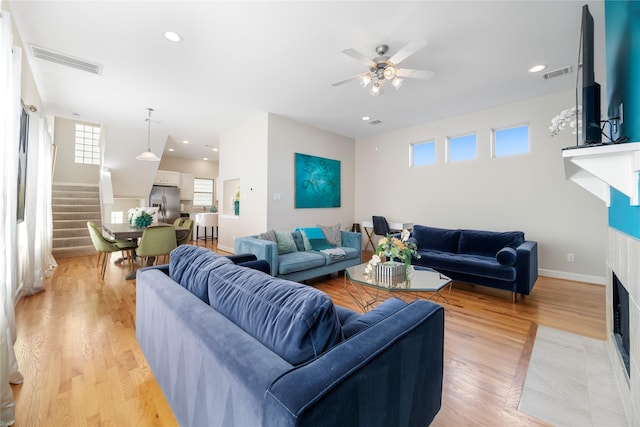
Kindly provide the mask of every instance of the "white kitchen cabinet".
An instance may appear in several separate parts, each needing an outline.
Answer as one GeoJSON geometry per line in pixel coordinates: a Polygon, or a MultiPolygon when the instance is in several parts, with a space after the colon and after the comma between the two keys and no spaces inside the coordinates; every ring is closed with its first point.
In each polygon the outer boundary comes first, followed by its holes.
{"type": "Polygon", "coordinates": [[[154,183],[156,185],[174,186],[179,187],[181,183],[180,180],[180,172],[158,170],[155,176],[154,183]]]}
{"type": "Polygon", "coordinates": [[[193,200],[194,190],[194,175],[190,174],[180,173],[180,200],[193,200]]]}

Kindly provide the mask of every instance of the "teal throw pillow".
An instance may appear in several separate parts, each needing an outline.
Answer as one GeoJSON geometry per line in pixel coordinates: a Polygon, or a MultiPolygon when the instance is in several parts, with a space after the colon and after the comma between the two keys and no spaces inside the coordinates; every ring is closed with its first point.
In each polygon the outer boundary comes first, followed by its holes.
{"type": "Polygon", "coordinates": [[[278,249],[278,254],[281,255],[289,253],[296,252],[297,248],[291,232],[281,232],[275,231],[277,241],[278,249]]]}
{"type": "Polygon", "coordinates": [[[321,228],[317,227],[311,227],[307,228],[301,228],[300,230],[304,231],[308,239],[313,250],[319,251],[325,249],[329,249],[335,247],[328,243],[323,232],[321,228]]]}

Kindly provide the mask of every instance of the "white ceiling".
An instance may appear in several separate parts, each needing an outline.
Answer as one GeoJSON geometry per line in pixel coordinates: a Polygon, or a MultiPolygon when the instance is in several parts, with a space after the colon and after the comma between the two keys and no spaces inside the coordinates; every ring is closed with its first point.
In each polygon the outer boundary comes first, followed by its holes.
{"type": "MultiPolygon", "coordinates": [[[[428,122],[433,120],[574,88],[576,74],[545,81],[541,75],[526,72],[533,64],[547,64],[547,72],[577,63],[582,1],[432,1],[422,2],[304,1],[294,2],[194,1],[8,1],[47,113],[107,125],[109,147],[132,158],[147,146],[146,107],[153,107],[151,146],[154,152],[172,156],[217,160],[217,154],[204,146],[217,147],[220,134],[261,112],[270,112],[354,138],[428,122]],[[373,58],[375,45],[389,44],[391,55],[409,42],[420,37],[428,38],[429,44],[401,64],[405,67],[435,71],[432,81],[406,79],[399,91],[388,86],[383,96],[373,97],[355,81],[335,88],[331,83],[365,71],[365,67],[340,51],[351,47],[373,58]],[[30,44],[103,65],[102,75],[96,75],[33,58],[28,48],[30,44]],[[173,44],[162,37],[169,30],[182,34],[183,42],[173,44]],[[375,127],[360,119],[364,115],[383,122],[375,127]]],[[[604,3],[588,2],[596,23],[597,54],[603,62],[604,3]]]]}

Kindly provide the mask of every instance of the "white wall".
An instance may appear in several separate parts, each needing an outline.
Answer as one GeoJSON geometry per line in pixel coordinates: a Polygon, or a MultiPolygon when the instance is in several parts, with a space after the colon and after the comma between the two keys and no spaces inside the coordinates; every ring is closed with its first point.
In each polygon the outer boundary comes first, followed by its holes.
{"type": "Polygon", "coordinates": [[[267,220],[266,216],[268,135],[268,113],[262,113],[241,125],[224,133],[220,138],[219,167],[219,180],[224,181],[236,179],[240,179],[240,216],[236,217],[225,209],[224,202],[230,200],[233,194],[219,194],[219,208],[221,213],[219,216],[218,247],[223,250],[234,252],[234,238],[258,233],[266,230],[267,220]]]}
{"type": "Polygon", "coordinates": [[[522,229],[528,239],[538,241],[540,274],[604,284],[607,212],[605,204],[565,178],[561,149],[575,144],[575,135],[566,129],[555,137],[550,137],[550,119],[574,103],[574,92],[566,92],[524,102],[486,110],[358,140],[356,144],[355,211],[357,220],[370,219],[372,215],[383,215],[389,219],[445,228],[471,228],[501,231],[522,229]],[[491,158],[491,129],[515,125],[528,123],[530,127],[530,154],[505,158],[491,158]],[[476,131],[478,155],[477,160],[457,163],[445,163],[445,137],[476,131]],[[409,143],[436,140],[436,165],[409,168],[409,143]],[[575,263],[567,262],[567,253],[575,254],[575,263]]]}
{"type": "Polygon", "coordinates": [[[214,179],[218,177],[219,169],[219,164],[216,162],[202,160],[181,158],[177,157],[171,157],[164,155],[161,160],[158,169],[160,170],[175,171],[183,173],[193,174],[195,178],[199,178],[214,179]]]}
{"type": "Polygon", "coordinates": [[[354,220],[354,184],[355,174],[354,167],[355,143],[353,139],[303,124],[274,114],[269,114],[269,150],[268,165],[267,228],[282,231],[292,230],[296,227],[307,226],[341,224],[342,228],[350,228],[354,220]],[[311,155],[341,161],[341,206],[337,208],[315,208],[295,209],[295,182],[294,153],[311,155]],[[273,194],[280,194],[280,200],[274,200],[273,194]]]}
{"type": "Polygon", "coordinates": [[[53,181],[57,183],[75,183],[98,184],[99,178],[99,165],[80,164],[75,163],[75,123],[81,123],[93,126],[101,126],[98,124],[66,119],[61,117],[55,117],[54,142],[57,147],[56,160],[56,164],[54,172],[53,181]]]}

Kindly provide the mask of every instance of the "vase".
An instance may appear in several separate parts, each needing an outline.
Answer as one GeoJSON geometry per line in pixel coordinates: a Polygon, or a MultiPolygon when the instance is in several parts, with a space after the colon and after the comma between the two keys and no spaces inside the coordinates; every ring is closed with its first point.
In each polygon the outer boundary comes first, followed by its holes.
{"type": "Polygon", "coordinates": [[[377,264],[374,273],[375,282],[380,285],[391,287],[395,287],[402,283],[406,282],[407,278],[406,266],[402,263],[398,263],[393,261],[388,261],[377,264]]]}
{"type": "Polygon", "coordinates": [[[239,216],[240,206],[239,200],[236,200],[232,203],[234,203],[234,214],[235,216],[239,216]]]}

